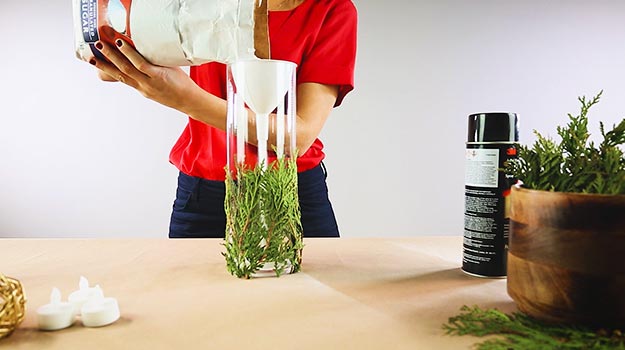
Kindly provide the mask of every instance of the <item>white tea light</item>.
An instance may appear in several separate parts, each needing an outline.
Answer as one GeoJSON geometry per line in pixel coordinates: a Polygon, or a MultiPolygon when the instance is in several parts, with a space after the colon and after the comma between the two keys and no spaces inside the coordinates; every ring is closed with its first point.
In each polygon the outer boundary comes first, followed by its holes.
{"type": "Polygon", "coordinates": [[[91,300],[84,304],[81,310],[83,325],[87,327],[102,327],[113,323],[120,318],[120,312],[117,299],[109,297],[105,298],[101,294],[99,297],[91,299],[91,300]]]}
{"type": "Polygon", "coordinates": [[[81,275],[79,282],[79,289],[71,293],[68,297],[69,302],[74,305],[74,315],[80,315],[83,305],[92,299],[97,298],[103,297],[103,293],[102,289],[98,286],[94,287],[89,287],[88,279],[81,275]]]}
{"type": "Polygon", "coordinates": [[[55,287],[52,290],[50,297],[50,303],[42,306],[37,309],[38,327],[42,330],[57,330],[66,328],[72,325],[74,322],[75,317],[73,304],[66,302],[61,302],[61,294],[59,289],[55,287]]]}

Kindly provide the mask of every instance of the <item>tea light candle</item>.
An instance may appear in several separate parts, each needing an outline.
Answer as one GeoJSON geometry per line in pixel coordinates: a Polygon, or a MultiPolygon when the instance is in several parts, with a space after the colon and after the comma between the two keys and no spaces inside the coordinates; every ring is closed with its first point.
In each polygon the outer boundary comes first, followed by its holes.
{"type": "Polygon", "coordinates": [[[68,301],[74,305],[74,315],[80,315],[81,311],[83,305],[93,298],[97,298],[102,296],[102,290],[98,286],[91,288],[87,279],[83,276],[81,276],[79,282],[79,289],[71,293],[68,297],[68,301]]]}
{"type": "Polygon", "coordinates": [[[83,305],[81,310],[82,316],[82,322],[85,327],[99,327],[108,325],[113,323],[120,318],[120,311],[117,299],[109,297],[105,298],[103,296],[101,292],[97,297],[91,299],[83,305]]]}
{"type": "Polygon", "coordinates": [[[61,302],[61,294],[58,288],[53,288],[50,297],[50,303],[42,306],[37,309],[38,325],[40,330],[57,330],[69,327],[74,323],[74,305],[68,302],[61,302]]]}

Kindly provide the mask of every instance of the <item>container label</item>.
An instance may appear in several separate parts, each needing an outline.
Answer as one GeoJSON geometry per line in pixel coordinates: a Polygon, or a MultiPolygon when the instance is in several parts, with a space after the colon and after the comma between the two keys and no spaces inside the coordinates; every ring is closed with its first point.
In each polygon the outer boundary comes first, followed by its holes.
{"type": "Polygon", "coordinates": [[[483,145],[474,144],[467,145],[466,156],[466,174],[463,254],[463,270],[475,275],[494,277],[501,277],[506,275],[507,256],[507,247],[509,231],[509,222],[506,203],[510,188],[515,180],[502,171],[506,161],[516,157],[516,146],[507,144],[495,144],[483,145]]]}
{"type": "Polygon", "coordinates": [[[81,0],[80,8],[81,24],[83,37],[86,43],[93,43],[99,40],[98,29],[98,0],[81,0]]]}
{"type": "Polygon", "coordinates": [[[498,188],[499,149],[480,149],[475,148],[466,150],[466,162],[465,185],[470,186],[494,188],[498,188]]]}

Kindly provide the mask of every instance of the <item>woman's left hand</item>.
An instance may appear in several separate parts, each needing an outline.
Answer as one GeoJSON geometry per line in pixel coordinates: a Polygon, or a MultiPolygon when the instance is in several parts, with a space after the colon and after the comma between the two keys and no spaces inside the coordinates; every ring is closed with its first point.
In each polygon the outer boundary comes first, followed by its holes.
{"type": "Polygon", "coordinates": [[[117,48],[102,41],[96,42],[96,47],[110,62],[105,61],[94,58],[89,62],[106,74],[104,79],[100,73],[101,80],[116,80],[132,87],[146,97],[166,106],[176,109],[187,114],[185,99],[200,89],[180,67],[165,67],[153,65],[142,56],[128,43],[118,38],[116,42],[117,48]]]}

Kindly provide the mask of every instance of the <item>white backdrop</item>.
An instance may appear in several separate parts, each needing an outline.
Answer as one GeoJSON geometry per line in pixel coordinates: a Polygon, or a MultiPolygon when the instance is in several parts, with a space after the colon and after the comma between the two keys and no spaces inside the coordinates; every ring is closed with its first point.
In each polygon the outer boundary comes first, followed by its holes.
{"type": "MultiPolygon", "coordinates": [[[[504,1],[500,0],[374,1],[355,0],[360,17],[356,88],[330,118],[322,135],[327,151],[328,183],[343,237],[462,234],[463,218],[464,154],[467,115],[474,112],[507,111],[521,113],[521,141],[531,142],[533,128],[555,136],[555,126],[566,122],[566,113],[578,111],[577,95],[593,95],[603,88],[603,101],[591,111],[591,125],[596,132],[599,119],[611,125],[625,116],[625,1],[618,0],[504,1]]],[[[127,236],[166,237],[171,206],[174,198],[177,170],[167,162],[169,150],[186,123],[186,117],[173,110],[159,106],[127,88],[98,81],[91,66],[74,58],[70,0],[4,0],[0,2],[0,156],[0,237],[112,237],[127,236]]]]}

